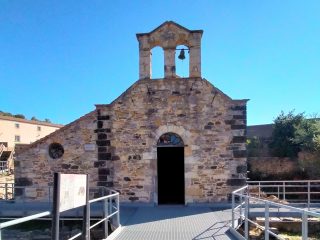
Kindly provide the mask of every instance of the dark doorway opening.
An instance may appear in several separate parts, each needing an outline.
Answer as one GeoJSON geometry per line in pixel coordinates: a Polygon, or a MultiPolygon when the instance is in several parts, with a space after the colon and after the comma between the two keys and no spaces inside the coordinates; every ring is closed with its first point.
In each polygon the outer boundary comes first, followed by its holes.
{"type": "Polygon", "coordinates": [[[185,204],[185,193],[184,162],[184,147],[178,147],[157,147],[157,158],[158,180],[158,204],[185,204]]]}

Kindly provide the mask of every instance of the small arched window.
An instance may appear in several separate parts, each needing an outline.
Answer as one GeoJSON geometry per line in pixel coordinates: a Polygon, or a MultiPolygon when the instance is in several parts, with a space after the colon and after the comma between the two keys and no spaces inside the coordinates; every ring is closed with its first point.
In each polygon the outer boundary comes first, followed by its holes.
{"type": "Polygon", "coordinates": [[[160,136],[159,140],[158,138],[157,146],[179,146],[183,147],[184,145],[184,143],[181,137],[177,134],[170,132],[168,133],[166,133],[160,136]]]}

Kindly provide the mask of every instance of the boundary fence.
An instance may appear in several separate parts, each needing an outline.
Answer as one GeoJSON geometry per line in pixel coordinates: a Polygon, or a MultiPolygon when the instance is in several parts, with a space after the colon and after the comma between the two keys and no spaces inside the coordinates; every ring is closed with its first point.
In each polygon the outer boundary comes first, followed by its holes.
{"type": "Polygon", "coordinates": [[[231,232],[240,239],[249,239],[249,223],[250,223],[264,231],[264,239],[269,240],[270,235],[278,239],[284,239],[274,232],[270,230],[270,215],[271,209],[276,209],[280,213],[284,210],[300,214],[301,218],[301,235],[303,240],[308,240],[308,217],[313,217],[320,218],[320,213],[310,210],[312,205],[320,202],[317,197],[320,193],[318,190],[320,186],[320,181],[316,180],[311,180],[309,181],[248,181],[248,185],[245,186],[236,190],[232,194],[232,215],[231,232]],[[250,218],[250,210],[258,205],[263,208],[265,220],[264,226],[262,226],[250,218]],[[266,198],[272,194],[277,194],[279,202],[271,201],[266,198]],[[307,209],[295,207],[291,205],[292,203],[304,204],[307,209]],[[242,225],[244,229],[244,237],[237,231],[242,225]],[[295,187],[295,191],[291,190],[295,187]]]}
{"type": "MultiPolygon", "coordinates": [[[[96,203],[101,202],[103,203],[103,213],[102,218],[90,226],[90,230],[99,225],[103,223],[104,235],[105,239],[109,239],[107,237],[116,234],[120,231],[121,227],[120,222],[120,216],[119,197],[119,193],[113,190],[101,187],[106,191],[104,191],[107,195],[89,200],[89,207],[96,203]],[[114,231],[109,236],[109,224],[114,231]]],[[[51,210],[43,212],[28,216],[1,223],[0,224],[0,240],[1,240],[1,231],[5,228],[21,223],[33,220],[52,215],[51,210]]],[[[83,234],[79,233],[68,239],[68,240],[72,240],[77,238],[83,234]]],[[[90,218],[91,220],[91,215],[90,218]]]]}

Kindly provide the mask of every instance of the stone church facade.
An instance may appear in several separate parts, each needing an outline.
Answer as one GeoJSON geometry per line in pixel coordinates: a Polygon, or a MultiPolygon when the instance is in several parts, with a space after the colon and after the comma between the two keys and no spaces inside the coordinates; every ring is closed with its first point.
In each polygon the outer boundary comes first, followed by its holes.
{"type": "Polygon", "coordinates": [[[75,173],[88,173],[91,187],[102,186],[119,190],[121,202],[138,202],[160,204],[179,204],[221,202],[227,201],[232,190],[244,184],[246,179],[246,100],[233,100],[201,76],[201,39],[203,30],[189,30],[173,22],[165,22],[153,31],[136,35],[139,42],[139,80],[110,104],[97,104],[96,109],[48,136],[32,144],[17,156],[15,163],[16,185],[36,187],[26,191],[27,198],[40,199],[46,197],[48,193],[44,187],[52,185],[54,172],[75,173]],[[177,45],[185,45],[189,52],[189,78],[180,78],[175,73],[175,55],[177,45]],[[164,79],[151,79],[151,49],[159,45],[164,51],[164,79]]]}

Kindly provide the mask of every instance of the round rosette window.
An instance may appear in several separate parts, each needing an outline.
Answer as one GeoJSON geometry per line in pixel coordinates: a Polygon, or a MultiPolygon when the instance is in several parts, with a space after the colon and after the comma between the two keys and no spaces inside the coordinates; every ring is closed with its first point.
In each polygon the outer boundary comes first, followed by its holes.
{"type": "Polygon", "coordinates": [[[64,149],[62,145],[59,143],[51,143],[49,146],[49,156],[53,159],[57,159],[62,157],[64,153],[64,149]]]}

